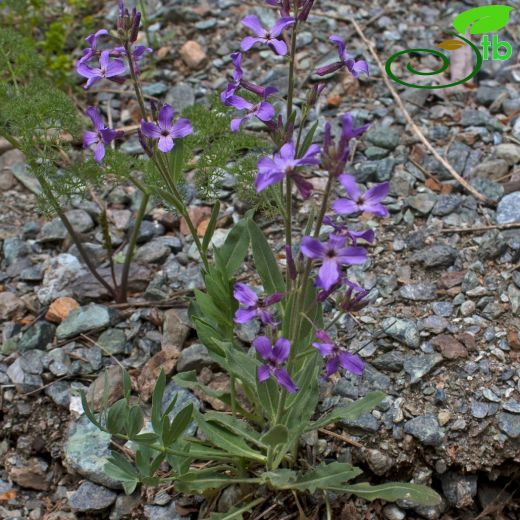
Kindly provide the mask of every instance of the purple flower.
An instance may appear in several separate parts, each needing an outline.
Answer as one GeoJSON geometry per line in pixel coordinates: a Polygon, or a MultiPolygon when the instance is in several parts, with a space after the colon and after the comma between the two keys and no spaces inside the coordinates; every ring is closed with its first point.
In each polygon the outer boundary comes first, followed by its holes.
{"type": "Polygon", "coordinates": [[[224,91],[220,94],[221,101],[226,104],[227,99],[236,93],[237,89],[241,87],[259,96],[263,99],[277,91],[271,87],[263,87],[243,79],[243,71],[241,67],[242,55],[240,52],[235,52],[231,54],[231,59],[234,66],[233,81],[229,83],[224,91]]]}
{"type": "Polygon", "coordinates": [[[302,240],[301,251],[307,257],[313,260],[318,260],[322,262],[319,272],[316,284],[319,287],[327,291],[337,283],[340,279],[342,266],[346,265],[361,264],[365,262],[367,255],[365,250],[361,247],[345,247],[345,238],[332,235],[330,235],[327,243],[325,244],[316,239],[305,235],[302,240]]]}
{"type": "Polygon", "coordinates": [[[94,158],[96,162],[100,163],[105,155],[105,145],[107,145],[117,138],[121,137],[124,133],[122,131],[118,131],[105,127],[100,113],[96,107],[88,107],[86,111],[93,124],[95,131],[85,131],[83,138],[83,148],[90,148],[94,147],[94,158]]]}
{"type": "Polygon", "coordinates": [[[236,311],[234,321],[240,324],[247,323],[258,317],[266,325],[276,326],[276,322],[272,313],[265,309],[279,302],[283,297],[282,293],[274,293],[262,300],[258,296],[255,291],[245,284],[241,283],[236,283],[234,287],[234,296],[237,301],[245,307],[236,311]]]}
{"type": "Polygon", "coordinates": [[[316,331],[316,337],[322,342],[316,342],[312,344],[320,353],[323,358],[327,360],[326,365],[326,376],[327,380],[333,374],[337,372],[340,366],[345,369],[357,375],[361,375],[363,373],[364,365],[363,361],[357,356],[349,353],[339,347],[323,330],[316,331]]]}
{"type": "Polygon", "coordinates": [[[315,73],[320,76],[324,76],[332,73],[345,66],[353,76],[357,78],[362,73],[369,75],[368,65],[366,61],[362,60],[355,61],[346,51],[345,43],[343,41],[338,35],[330,35],[329,40],[336,44],[338,48],[338,52],[340,60],[331,64],[318,68],[315,73]]]}
{"type": "Polygon", "coordinates": [[[118,59],[110,60],[110,50],[101,51],[100,61],[100,68],[90,68],[85,62],[80,60],[77,64],[77,73],[89,79],[83,88],[87,89],[98,81],[105,78],[117,81],[116,77],[119,76],[125,72],[125,66],[122,60],[118,59]]]}
{"type": "Polygon", "coordinates": [[[347,192],[348,198],[340,198],[333,203],[333,210],[340,214],[350,214],[362,211],[371,213],[377,216],[384,217],[388,215],[388,210],[381,202],[388,194],[390,186],[389,182],[385,182],[374,186],[366,191],[365,193],[361,193],[353,175],[340,175],[339,180],[347,192]]]}
{"type": "Polygon", "coordinates": [[[175,114],[173,107],[165,103],[159,112],[158,119],[158,124],[141,120],[141,130],[144,136],[153,139],[158,139],[158,149],[166,154],[174,148],[174,140],[181,138],[193,133],[193,130],[189,119],[182,118],[173,123],[174,114],[175,114]]]}
{"type": "Polygon", "coordinates": [[[272,104],[266,101],[266,98],[278,90],[273,87],[269,87],[265,89],[264,95],[261,101],[255,104],[251,103],[242,97],[235,95],[229,95],[223,99],[224,105],[231,106],[239,110],[247,110],[247,113],[243,117],[232,119],[230,127],[233,132],[237,132],[243,122],[252,118],[256,117],[266,124],[274,118],[275,114],[275,110],[272,104]]]}
{"type": "Polygon", "coordinates": [[[97,40],[100,36],[108,34],[108,30],[102,29],[95,33],[88,36],[85,39],[90,46],[89,48],[83,50],[83,56],[78,60],[78,64],[85,62],[89,60],[96,54],[97,50],[97,40]]]}
{"type": "Polygon", "coordinates": [[[242,24],[251,29],[256,35],[256,37],[249,36],[243,39],[241,45],[242,51],[247,51],[251,49],[255,43],[261,43],[269,46],[279,55],[285,56],[288,51],[286,43],[282,40],[278,39],[284,29],[295,23],[294,17],[283,17],[278,20],[271,30],[265,30],[257,16],[252,15],[242,19],[242,24]]]}
{"type": "Polygon", "coordinates": [[[288,358],[291,346],[290,341],[282,337],[278,339],[273,348],[269,339],[265,336],[259,336],[253,341],[253,345],[257,352],[266,362],[257,369],[257,376],[260,383],[266,381],[272,375],[282,387],[291,393],[295,393],[298,389],[292,380],[285,368],[279,368],[288,358]]]}
{"type": "MultiPolygon", "coordinates": [[[[143,45],[137,45],[131,50],[131,54],[135,68],[136,74],[139,75],[140,73],[139,65],[139,61],[141,61],[144,56],[145,52],[152,53],[153,51],[152,49],[143,45]]],[[[111,55],[116,57],[123,56],[127,55],[126,49],[123,47],[116,47],[111,51],[111,55]]]]}
{"type": "Polygon", "coordinates": [[[343,224],[334,223],[330,217],[325,216],[323,220],[323,224],[328,225],[334,228],[334,235],[344,237],[351,240],[353,245],[357,245],[357,240],[361,239],[366,241],[372,244],[375,238],[375,234],[373,230],[369,229],[364,231],[359,231],[349,230],[347,226],[343,224]]]}
{"type": "Polygon", "coordinates": [[[351,113],[347,113],[342,116],[342,132],[337,145],[333,137],[330,123],[325,124],[325,128],[323,141],[322,164],[323,168],[336,177],[343,173],[349,154],[349,142],[352,138],[357,137],[366,131],[371,126],[367,124],[357,128],[353,128],[353,121],[351,113]]]}
{"type": "Polygon", "coordinates": [[[358,312],[371,303],[372,302],[366,298],[370,292],[345,277],[344,281],[347,288],[346,292],[339,300],[340,308],[345,312],[350,314],[351,313],[358,312]]]}
{"type": "Polygon", "coordinates": [[[256,188],[257,192],[261,192],[269,186],[282,181],[284,177],[289,176],[294,181],[297,188],[304,199],[309,197],[313,188],[312,184],[304,179],[295,169],[301,166],[319,164],[319,159],[315,157],[320,151],[319,145],[311,145],[303,157],[299,158],[295,158],[295,147],[292,141],[283,145],[279,153],[274,155],[273,159],[269,158],[261,158],[258,163],[258,168],[259,172],[256,178],[256,188]]]}

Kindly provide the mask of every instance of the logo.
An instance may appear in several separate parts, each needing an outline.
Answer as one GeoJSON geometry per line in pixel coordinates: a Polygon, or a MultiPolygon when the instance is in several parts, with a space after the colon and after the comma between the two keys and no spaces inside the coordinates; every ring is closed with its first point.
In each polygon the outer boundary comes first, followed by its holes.
{"type": "Polygon", "coordinates": [[[484,60],[497,60],[504,61],[509,59],[512,54],[512,47],[509,42],[500,40],[498,35],[494,33],[490,39],[490,34],[503,28],[509,23],[509,17],[512,7],[504,5],[480,6],[460,13],[453,21],[453,26],[457,32],[449,35],[456,37],[441,42],[436,46],[444,51],[453,51],[465,46],[470,46],[475,56],[475,66],[469,75],[462,79],[448,84],[438,85],[423,85],[411,83],[399,79],[392,70],[392,64],[402,56],[408,54],[427,53],[432,54],[442,61],[440,67],[434,71],[424,72],[416,70],[411,63],[407,63],[406,68],[412,74],[422,76],[433,76],[445,72],[450,66],[449,58],[445,53],[435,49],[417,48],[403,50],[392,55],[387,61],[385,65],[386,72],[391,79],[402,85],[415,88],[437,89],[451,87],[465,83],[473,78],[480,70],[484,60]],[[461,34],[483,35],[480,42],[481,51],[478,46],[461,34]]]}

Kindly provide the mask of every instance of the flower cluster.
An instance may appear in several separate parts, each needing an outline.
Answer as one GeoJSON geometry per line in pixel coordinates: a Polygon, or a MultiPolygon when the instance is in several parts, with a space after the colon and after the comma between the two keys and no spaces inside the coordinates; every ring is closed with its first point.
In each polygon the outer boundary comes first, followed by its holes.
{"type": "MultiPolygon", "coordinates": [[[[257,163],[256,190],[259,194],[274,185],[281,184],[289,191],[294,187],[304,200],[312,196],[313,184],[304,175],[305,168],[311,167],[324,169],[329,174],[329,185],[325,200],[327,206],[335,180],[344,188],[346,195],[332,202],[331,207],[338,216],[366,212],[382,218],[389,213],[382,203],[389,190],[389,183],[379,184],[363,192],[358,186],[353,175],[345,172],[350,152],[350,140],[361,136],[370,125],[354,126],[352,114],[346,112],[341,119],[342,130],[338,138],[333,137],[331,123],[326,123],[322,146],[306,143],[303,149],[300,128],[297,138],[293,137],[295,119],[284,121],[268,98],[278,91],[272,87],[258,85],[244,79],[243,54],[258,46],[266,46],[279,56],[286,56],[289,51],[283,32],[292,29],[292,39],[299,23],[307,19],[314,4],[314,0],[266,0],[267,4],[278,9],[281,17],[270,27],[265,27],[257,17],[252,15],[244,18],[241,23],[254,34],[242,39],[241,50],[230,55],[234,69],[232,77],[220,97],[223,103],[245,112],[241,117],[231,120],[231,131],[236,132],[246,120],[255,118],[263,122],[272,135],[278,150],[270,157],[261,157],[257,163]],[[242,89],[257,97],[257,101],[250,101],[237,94],[242,89]]],[[[337,223],[322,211],[315,236],[302,236],[298,260],[294,261],[292,247],[286,243],[287,267],[287,279],[298,284],[316,268],[315,284],[318,289],[317,302],[322,302],[338,290],[341,295],[336,300],[337,307],[344,313],[358,312],[369,303],[368,292],[347,277],[346,268],[367,262],[367,251],[358,242],[372,243],[375,239],[373,230],[351,230],[343,223],[337,223]],[[319,236],[320,224],[331,226],[332,230],[324,242],[319,236]]],[[[242,324],[258,318],[268,329],[268,336],[260,336],[252,344],[265,363],[258,370],[259,381],[266,381],[271,375],[291,393],[297,390],[289,374],[282,366],[289,357],[291,340],[279,336],[270,306],[281,301],[284,295],[277,293],[262,299],[249,286],[236,283],[234,295],[241,306],[236,312],[235,321],[242,324]]],[[[326,377],[329,377],[341,367],[360,375],[364,366],[360,359],[340,349],[324,331],[317,331],[316,336],[321,342],[313,344],[326,360],[326,377]]],[[[316,74],[323,77],[343,68],[355,77],[369,73],[367,61],[355,59],[347,53],[344,41],[336,34],[328,39],[337,46],[339,59],[333,63],[316,69],[316,74]]],[[[325,83],[317,83],[309,91],[300,126],[303,127],[308,111],[315,106],[325,87],[325,83]]],[[[289,207],[286,218],[291,218],[289,207]]]]}

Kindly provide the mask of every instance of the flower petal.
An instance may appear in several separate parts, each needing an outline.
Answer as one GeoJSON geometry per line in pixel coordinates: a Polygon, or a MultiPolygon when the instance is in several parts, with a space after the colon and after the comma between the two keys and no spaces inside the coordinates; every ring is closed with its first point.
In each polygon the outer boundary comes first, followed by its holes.
{"type": "Polygon", "coordinates": [[[339,36],[335,34],[329,37],[329,40],[335,44],[337,44],[336,45],[338,49],[338,54],[340,58],[342,61],[346,61],[348,59],[348,55],[346,51],[346,47],[343,39],[339,36]]]}
{"type": "Polygon", "coordinates": [[[98,142],[94,149],[94,158],[97,163],[103,162],[102,161],[105,155],[105,147],[103,143],[104,142],[98,142]]]}
{"type": "Polygon", "coordinates": [[[352,265],[361,264],[365,263],[367,259],[367,252],[363,247],[355,246],[342,249],[343,250],[338,251],[337,260],[340,264],[352,265]]]}
{"type": "Polygon", "coordinates": [[[168,153],[172,150],[174,146],[174,142],[171,136],[169,135],[167,136],[162,136],[159,138],[158,145],[158,149],[164,153],[168,153]]]}
{"type": "Polygon", "coordinates": [[[286,370],[282,368],[278,368],[274,370],[274,375],[279,384],[289,392],[294,393],[298,391],[298,389],[286,370]]]}
{"type": "Polygon", "coordinates": [[[271,39],[268,43],[273,49],[277,55],[283,56],[287,55],[288,51],[288,49],[286,43],[282,40],[275,39],[271,39]]]}
{"type": "Polygon", "coordinates": [[[304,236],[302,240],[301,248],[301,252],[309,258],[314,259],[322,259],[325,254],[325,246],[318,240],[308,236],[304,236]]]}
{"type": "Polygon", "coordinates": [[[340,352],[338,355],[339,361],[342,367],[347,370],[357,375],[362,375],[364,368],[364,362],[357,356],[351,354],[347,352],[340,352]]]}
{"type": "Polygon", "coordinates": [[[284,30],[295,23],[295,19],[292,17],[281,17],[275,24],[269,32],[270,32],[270,34],[273,38],[277,38],[282,32],[284,30]]]}
{"type": "Polygon", "coordinates": [[[339,267],[337,261],[334,259],[326,259],[322,264],[319,271],[320,286],[326,290],[330,289],[333,285],[337,283],[340,277],[339,267]]]}
{"type": "Polygon", "coordinates": [[[86,111],[86,113],[92,121],[93,125],[96,130],[100,130],[104,128],[104,124],[100,113],[98,109],[94,107],[88,107],[86,111]]]}
{"type": "Polygon", "coordinates": [[[259,336],[254,340],[252,344],[255,349],[260,356],[264,359],[268,360],[272,359],[272,350],[270,340],[265,336],[259,336]]]}
{"type": "Polygon", "coordinates": [[[346,215],[358,212],[361,210],[357,203],[349,199],[337,199],[332,205],[332,210],[341,215],[346,215]]]}
{"type": "Polygon", "coordinates": [[[369,68],[367,62],[363,60],[359,60],[355,62],[355,64],[348,70],[350,70],[353,76],[357,78],[361,74],[369,75],[369,68]]]}
{"type": "Polygon", "coordinates": [[[339,368],[339,360],[337,356],[334,356],[334,357],[328,360],[326,364],[326,378],[330,378],[330,376],[337,372],[339,368]]]}
{"type": "Polygon", "coordinates": [[[242,40],[241,45],[241,49],[244,51],[248,51],[257,43],[264,43],[265,41],[264,39],[256,37],[247,36],[242,40]]]}
{"type": "Polygon", "coordinates": [[[172,123],[174,115],[174,110],[172,106],[168,104],[164,104],[159,112],[158,119],[158,124],[161,129],[169,131],[172,129],[172,123]]]}
{"type": "Polygon", "coordinates": [[[258,297],[255,291],[247,285],[242,283],[235,283],[234,288],[233,297],[241,304],[250,307],[256,305],[258,301],[258,297]]]}
{"type": "Polygon", "coordinates": [[[283,180],[284,176],[284,173],[280,171],[262,171],[257,174],[255,181],[255,186],[257,193],[259,193],[268,187],[283,180]]]}
{"type": "Polygon", "coordinates": [[[261,102],[255,112],[256,117],[262,121],[265,122],[272,120],[275,114],[275,109],[270,103],[266,102],[261,102]]]}
{"type": "Polygon", "coordinates": [[[361,192],[357,184],[355,177],[351,175],[342,174],[338,178],[340,182],[344,188],[350,198],[356,201],[360,198],[361,192]]]}
{"type": "Polygon", "coordinates": [[[291,348],[291,344],[289,340],[285,338],[280,337],[276,342],[273,348],[272,355],[274,360],[277,364],[281,364],[288,358],[291,348]]]}
{"type": "Polygon", "coordinates": [[[185,118],[181,118],[174,124],[170,132],[171,137],[174,139],[182,138],[193,133],[193,129],[190,120],[185,118]]]}
{"type": "Polygon", "coordinates": [[[390,182],[385,182],[374,186],[367,190],[365,194],[364,198],[366,202],[380,202],[388,195],[390,188],[390,182]]]}
{"type": "Polygon", "coordinates": [[[261,383],[267,380],[270,376],[270,370],[269,366],[265,365],[261,365],[261,366],[257,368],[257,377],[259,382],[261,383]]]}
{"type": "Polygon", "coordinates": [[[95,132],[89,131],[85,131],[83,135],[83,147],[85,148],[89,147],[93,144],[98,142],[99,138],[97,133],[95,132]]]}
{"type": "Polygon", "coordinates": [[[276,292],[268,296],[264,299],[264,306],[267,307],[277,303],[282,300],[282,299],[284,295],[280,292],[276,292]]]}
{"type": "Polygon", "coordinates": [[[329,343],[321,343],[316,342],[312,343],[312,346],[319,350],[320,353],[322,357],[326,357],[330,355],[331,355],[332,351],[333,351],[334,345],[329,343]]]}
{"type": "Polygon", "coordinates": [[[254,105],[253,105],[245,99],[239,96],[234,95],[227,98],[227,102],[228,106],[232,106],[237,109],[240,110],[250,110],[252,109],[254,105]]]}
{"type": "Polygon", "coordinates": [[[244,18],[241,23],[245,26],[252,30],[258,37],[265,37],[267,32],[262,25],[262,24],[258,17],[254,15],[251,15],[244,18]]]}
{"type": "Polygon", "coordinates": [[[144,135],[149,138],[156,139],[160,138],[161,136],[161,132],[159,128],[156,124],[142,120],[141,123],[141,130],[144,135]]]}
{"type": "Polygon", "coordinates": [[[294,160],[295,152],[295,147],[293,141],[289,141],[291,142],[284,144],[281,148],[279,153],[280,157],[286,161],[294,160]]]}
{"type": "Polygon", "coordinates": [[[254,320],[257,316],[257,312],[256,308],[252,309],[239,309],[235,312],[234,319],[235,323],[244,324],[254,320]]]}

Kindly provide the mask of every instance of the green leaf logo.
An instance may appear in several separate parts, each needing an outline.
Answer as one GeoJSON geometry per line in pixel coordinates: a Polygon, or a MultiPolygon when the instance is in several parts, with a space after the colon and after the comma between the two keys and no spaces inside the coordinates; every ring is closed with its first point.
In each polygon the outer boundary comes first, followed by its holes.
{"type": "Polygon", "coordinates": [[[512,7],[504,5],[492,5],[490,6],[483,6],[470,9],[461,13],[454,19],[453,24],[458,33],[463,34],[469,29],[470,34],[481,34],[495,32],[506,26],[509,21],[509,17],[512,7]]]}

